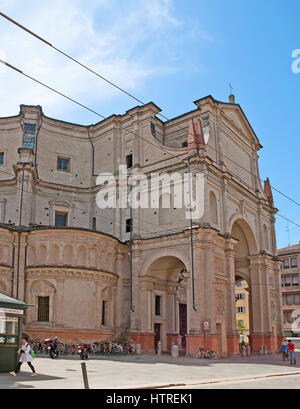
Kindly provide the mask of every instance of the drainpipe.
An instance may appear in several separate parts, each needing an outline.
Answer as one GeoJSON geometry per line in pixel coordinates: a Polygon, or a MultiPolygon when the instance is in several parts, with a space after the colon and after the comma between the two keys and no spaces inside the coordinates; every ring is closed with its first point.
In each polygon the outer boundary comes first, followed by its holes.
{"type": "Polygon", "coordinates": [[[187,158],[187,162],[189,177],[189,185],[190,205],[190,235],[191,253],[191,257],[192,287],[192,294],[193,310],[197,312],[197,308],[195,302],[195,288],[194,281],[195,283],[194,270],[194,251],[193,234],[193,230],[192,209],[192,190],[191,175],[190,160],[194,157],[198,156],[198,148],[196,153],[188,156],[187,158]]]}

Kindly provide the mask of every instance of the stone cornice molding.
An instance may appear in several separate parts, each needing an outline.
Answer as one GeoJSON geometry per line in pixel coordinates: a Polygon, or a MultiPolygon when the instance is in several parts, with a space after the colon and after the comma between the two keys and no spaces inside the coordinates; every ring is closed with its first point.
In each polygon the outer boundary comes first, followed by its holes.
{"type": "Polygon", "coordinates": [[[68,279],[72,278],[76,279],[80,278],[81,279],[90,280],[113,286],[116,286],[119,278],[116,274],[110,272],[93,270],[88,270],[72,268],[56,267],[58,268],[50,267],[29,267],[31,268],[26,268],[25,272],[26,280],[35,279],[44,279],[48,278],[61,279],[68,279]]]}

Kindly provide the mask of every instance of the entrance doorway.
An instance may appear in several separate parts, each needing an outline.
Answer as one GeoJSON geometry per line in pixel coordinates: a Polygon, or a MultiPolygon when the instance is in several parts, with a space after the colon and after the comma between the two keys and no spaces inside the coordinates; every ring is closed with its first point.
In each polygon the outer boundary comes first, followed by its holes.
{"type": "Polygon", "coordinates": [[[161,342],[161,324],[155,323],[154,326],[154,347],[156,354],[157,352],[157,345],[160,340],[161,342]]]}
{"type": "Polygon", "coordinates": [[[185,350],[186,348],[186,344],[187,324],[187,305],[185,304],[180,303],[179,306],[179,334],[182,338],[182,345],[181,343],[182,350],[185,350]]]}

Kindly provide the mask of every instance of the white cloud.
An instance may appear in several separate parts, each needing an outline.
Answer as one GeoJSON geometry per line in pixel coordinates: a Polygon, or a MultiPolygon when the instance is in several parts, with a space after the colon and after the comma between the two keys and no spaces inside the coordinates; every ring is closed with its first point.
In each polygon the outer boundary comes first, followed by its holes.
{"type": "MultiPolygon", "coordinates": [[[[120,86],[134,93],[146,80],[150,80],[155,75],[164,75],[169,71],[176,69],[158,60],[159,46],[158,41],[167,41],[165,32],[177,30],[182,24],[174,15],[172,0],[128,0],[125,5],[118,0],[71,0],[48,0],[44,1],[0,0],[1,10],[49,41],[56,47],[69,53],[120,86]]],[[[90,106],[102,108],[106,102],[119,95],[118,91],[18,28],[0,17],[0,57],[5,57],[6,61],[51,86],[90,106]]],[[[74,107],[60,96],[56,95],[12,71],[5,69],[0,76],[0,116],[15,115],[19,104],[38,104],[43,106],[44,112],[48,115],[63,117],[64,113],[72,111],[74,107]]],[[[128,109],[135,102],[128,100],[128,109]]]]}

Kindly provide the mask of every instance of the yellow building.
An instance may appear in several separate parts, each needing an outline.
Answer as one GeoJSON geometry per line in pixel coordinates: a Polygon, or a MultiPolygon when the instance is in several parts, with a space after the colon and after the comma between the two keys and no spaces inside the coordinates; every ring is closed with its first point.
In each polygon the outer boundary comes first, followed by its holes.
{"type": "Polygon", "coordinates": [[[249,295],[248,284],[244,279],[240,281],[236,282],[235,288],[236,302],[236,323],[240,342],[243,341],[247,343],[249,342],[248,336],[250,332],[249,325],[250,325],[249,318],[249,295]]]}

